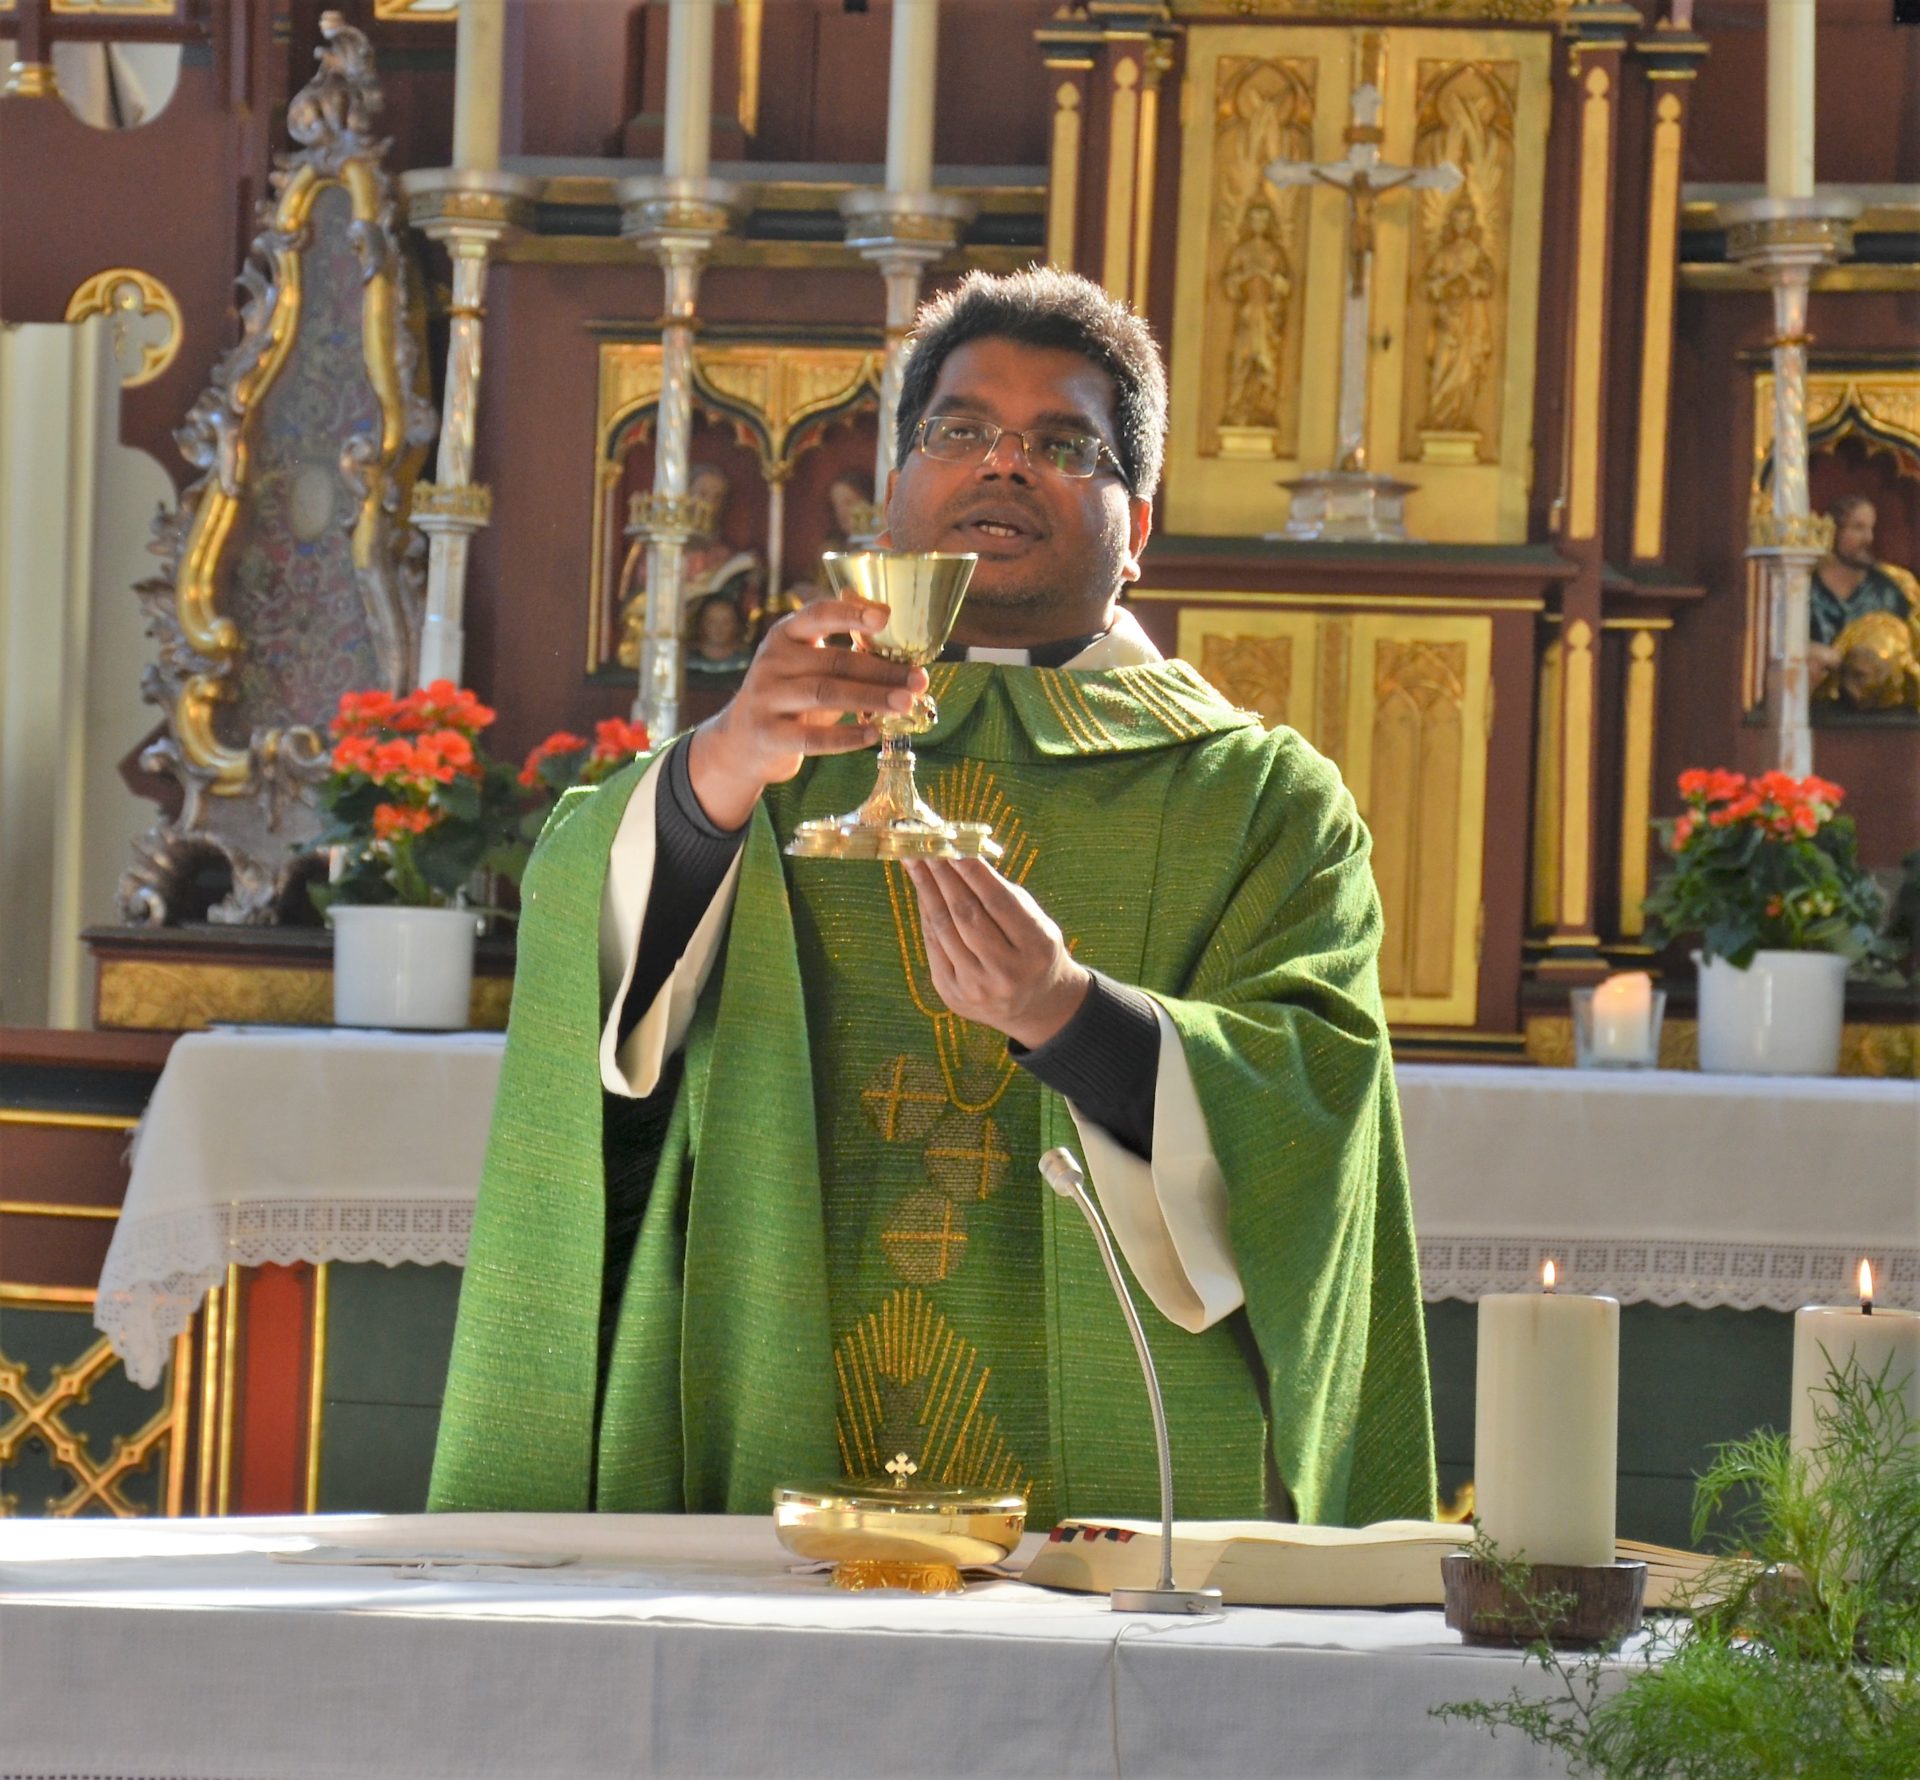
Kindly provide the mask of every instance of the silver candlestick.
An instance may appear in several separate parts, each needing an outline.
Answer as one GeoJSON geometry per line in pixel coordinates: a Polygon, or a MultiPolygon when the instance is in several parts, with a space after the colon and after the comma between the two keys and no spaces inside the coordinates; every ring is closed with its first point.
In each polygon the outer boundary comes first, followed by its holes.
{"type": "Polygon", "coordinates": [[[1158,1460],[1161,1502],[1160,1572],[1155,1587],[1113,1589],[1110,1598],[1112,1611],[1204,1614],[1220,1610],[1223,1597],[1218,1588],[1182,1589],[1174,1585],[1172,1562],[1172,1471],[1163,1397],[1139,1315],[1126,1286],[1109,1232],[1085,1184],[1085,1174],[1077,1158],[1065,1147],[1055,1147],[1040,1158],[1039,1170],[1052,1191],[1076,1204],[1091,1229],[1130,1332],[1141,1365],[1154,1422],[1158,1460]]]}

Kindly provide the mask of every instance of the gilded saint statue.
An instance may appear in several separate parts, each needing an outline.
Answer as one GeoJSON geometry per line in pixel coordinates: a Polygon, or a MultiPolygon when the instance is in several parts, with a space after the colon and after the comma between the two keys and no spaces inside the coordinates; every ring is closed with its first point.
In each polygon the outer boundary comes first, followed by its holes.
{"type": "Polygon", "coordinates": [[[1426,428],[1438,432],[1474,432],[1481,388],[1495,352],[1493,299],[1497,283],[1496,266],[1484,247],[1478,213],[1470,190],[1462,187],[1448,206],[1441,236],[1424,268],[1424,293],[1433,311],[1426,352],[1427,373],[1426,428]]]}
{"type": "Polygon", "coordinates": [[[1222,421],[1227,426],[1273,428],[1278,426],[1282,352],[1288,302],[1292,287],[1288,257],[1279,233],[1272,205],[1258,199],[1248,207],[1238,239],[1221,274],[1221,290],[1233,307],[1233,324],[1228,349],[1228,367],[1222,421]]]}
{"type": "Polygon", "coordinates": [[[1906,569],[1877,561],[1872,553],[1878,511],[1864,495],[1844,496],[1828,510],[1835,528],[1832,546],[1813,571],[1809,615],[1809,661],[1818,696],[1864,710],[1920,709],[1920,585],[1906,569]]]}

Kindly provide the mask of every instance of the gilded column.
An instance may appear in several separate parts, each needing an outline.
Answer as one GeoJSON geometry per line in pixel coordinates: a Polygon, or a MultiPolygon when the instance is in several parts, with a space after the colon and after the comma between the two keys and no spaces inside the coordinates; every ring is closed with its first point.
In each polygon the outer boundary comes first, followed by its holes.
{"type": "Polygon", "coordinates": [[[1646,229],[1635,467],[1632,556],[1636,562],[1656,561],[1664,555],[1666,500],[1682,176],[1688,109],[1693,82],[1707,50],[1706,41],[1668,19],[1635,46],[1654,95],[1647,152],[1646,229]]]}
{"type": "Polygon", "coordinates": [[[648,549],[639,681],[632,712],[656,739],[677,732],[685,663],[682,630],[686,543],[703,525],[689,494],[698,291],[703,270],[718,240],[736,225],[741,199],[737,188],[710,178],[711,110],[716,0],[670,0],[664,157],[660,176],[619,181],[623,234],[658,259],[663,273],[662,376],[655,444],[654,488],[645,503],[635,503],[648,549]]]}
{"type": "Polygon", "coordinates": [[[1098,222],[1095,240],[1078,246],[1080,266],[1116,295],[1144,308],[1152,257],[1162,84],[1175,62],[1170,8],[1160,0],[1106,0],[1092,8],[1091,29],[1077,39],[1062,31],[1039,34],[1051,61],[1072,59],[1073,50],[1084,48],[1093,64],[1087,84],[1082,142],[1093,149],[1078,178],[1096,194],[1098,222]]]}
{"type": "Polygon", "coordinates": [[[1751,516],[1749,557],[1758,565],[1766,590],[1768,643],[1763,704],[1772,766],[1799,777],[1812,771],[1811,679],[1808,657],[1811,573],[1831,540],[1831,523],[1811,516],[1807,467],[1807,311],[1814,271],[1848,254],[1861,204],[1835,193],[1820,194],[1815,183],[1815,8],[1812,0],[1768,0],[1767,197],[1721,206],[1730,256],[1766,280],[1774,301],[1771,511],[1751,516]]]}
{"type": "Polygon", "coordinates": [[[435,480],[415,484],[411,518],[429,540],[426,607],[415,681],[424,686],[439,678],[458,682],[463,678],[465,585],[472,537],[489,522],[491,491],[473,478],[489,255],[530,223],[538,181],[497,171],[455,168],[414,170],[401,176],[412,225],[447,248],[452,272],[448,357],[435,480]]]}
{"type": "Polygon", "coordinates": [[[0,17],[13,41],[13,55],[4,82],[0,84],[0,97],[51,99],[61,96],[51,61],[51,46],[46,35],[46,0],[19,0],[13,17],[0,17]]]}
{"type": "Polygon", "coordinates": [[[1570,112],[1572,193],[1575,229],[1566,378],[1562,550],[1578,567],[1562,593],[1557,676],[1559,731],[1550,754],[1558,775],[1557,796],[1546,801],[1557,817],[1557,833],[1544,838],[1552,872],[1551,921],[1535,967],[1544,974],[1592,975],[1601,968],[1595,924],[1595,847],[1597,831],[1597,770],[1601,741],[1598,675],[1603,612],[1608,346],[1615,329],[1612,243],[1617,224],[1618,146],[1622,72],[1627,41],[1643,24],[1637,8],[1604,0],[1576,0],[1566,20],[1568,58],[1564,93],[1570,112]]]}
{"type": "Polygon", "coordinates": [[[1063,270],[1090,270],[1079,262],[1084,233],[1080,221],[1091,118],[1095,110],[1092,91],[1099,31],[1087,18],[1070,16],[1056,19],[1034,33],[1048,73],[1052,102],[1046,223],[1046,262],[1063,270]]]}
{"type": "Polygon", "coordinates": [[[735,226],[741,199],[736,187],[703,177],[664,176],[624,180],[617,187],[623,210],[622,233],[660,261],[665,284],[662,324],[662,380],[656,433],[654,488],[644,503],[636,502],[648,548],[639,680],[632,713],[658,739],[677,733],[684,667],[681,629],[685,544],[700,528],[689,491],[697,302],[701,276],[718,240],[735,226]]]}
{"type": "Polygon", "coordinates": [[[1657,700],[1657,630],[1650,624],[1634,628],[1629,635],[1621,758],[1621,797],[1618,931],[1623,938],[1636,939],[1644,933],[1646,922],[1641,908],[1648,890],[1653,802],[1653,770],[1657,700]]]}
{"type": "Polygon", "coordinates": [[[1799,777],[1813,771],[1809,645],[1811,574],[1832,540],[1832,522],[1811,515],[1808,476],[1807,395],[1808,300],[1813,272],[1851,252],[1853,224],[1862,209],[1859,201],[1831,193],[1802,198],[1772,197],[1721,205],[1718,212],[1727,229],[1729,255],[1765,279],[1772,291],[1774,328],[1772,340],[1774,414],[1770,510],[1751,516],[1749,557],[1758,565],[1766,587],[1768,644],[1763,705],[1770,765],[1799,777]]]}

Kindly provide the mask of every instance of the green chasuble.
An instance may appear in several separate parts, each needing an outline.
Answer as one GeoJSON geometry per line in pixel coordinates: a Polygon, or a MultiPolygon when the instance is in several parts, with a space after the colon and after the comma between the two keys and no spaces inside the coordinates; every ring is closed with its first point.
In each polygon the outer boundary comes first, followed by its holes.
{"type": "MultiPolygon", "coordinates": [[[[602,1095],[597,926],[611,843],[644,763],[561,805],[529,869],[507,1054],[466,1272],[431,1492],[434,1508],[765,1512],[776,1485],[876,1474],[904,1451],[921,1480],[1024,1489],[1035,1527],[1064,1515],[1157,1513],[1152,1427],[1137,1362],[1089,1231],[1037,1176],[1038,1156],[1077,1137],[1065,1102],[1012,1063],[1001,1035],[950,1016],[931,989],[911,889],[897,865],[785,859],[779,848],[800,820],[856,806],[873,781],[870,753],[818,760],[761,801],[746,841],[728,934],[676,1069],[646,1102],[602,1095]]],[[[1092,672],[963,664],[933,671],[940,723],[918,746],[922,790],[944,815],[990,821],[1007,849],[1002,865],[1058,922],[1080,961],[1153,994],[1177,1028],[1225,1187],[1245,1306],[1198,1336],[1170,1325],[1139,1294],[1166,1397],[1181,1514],[1345,1522],[1432,1514],[1434,1481],[1427,1376],[1407,1181],[1376,967],[1380,920],[1365,830],[1334,769],[1289,730],[1270,734],[1179,662],[1092,672]]]]}

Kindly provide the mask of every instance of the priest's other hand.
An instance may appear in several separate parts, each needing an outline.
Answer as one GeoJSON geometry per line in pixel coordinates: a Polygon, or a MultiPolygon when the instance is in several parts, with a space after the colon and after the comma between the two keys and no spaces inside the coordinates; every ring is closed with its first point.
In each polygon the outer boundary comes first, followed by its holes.
{"type": "Polygon", "coordinates": [[[707,816],[718,826],[735,829],[745,822],[766,787],[794,778],[807,756],[853,752],[877,745],[878,732],[872,721],[841,722],[847,714],[907,710],[927,684],[926,671],[851,648],[829,639],[872,632],[885,622],[887,608],[863,601],[819,600],[771,625],[755,654],[740,687],[728,704],[693,733],[688,764],[693,790],[707,816]]]}
{"type": "Polygon", "coordinates": [[[909,860],[906,869],[917,893],[932,983],[949,1011],[993,1028],[1031,1050],[1056,1036],[1082,1004],[1091,980],[1090,972],[1071,958],[1057,925],[1024,888],[1007,880],[983,859],[909,860]]]}

